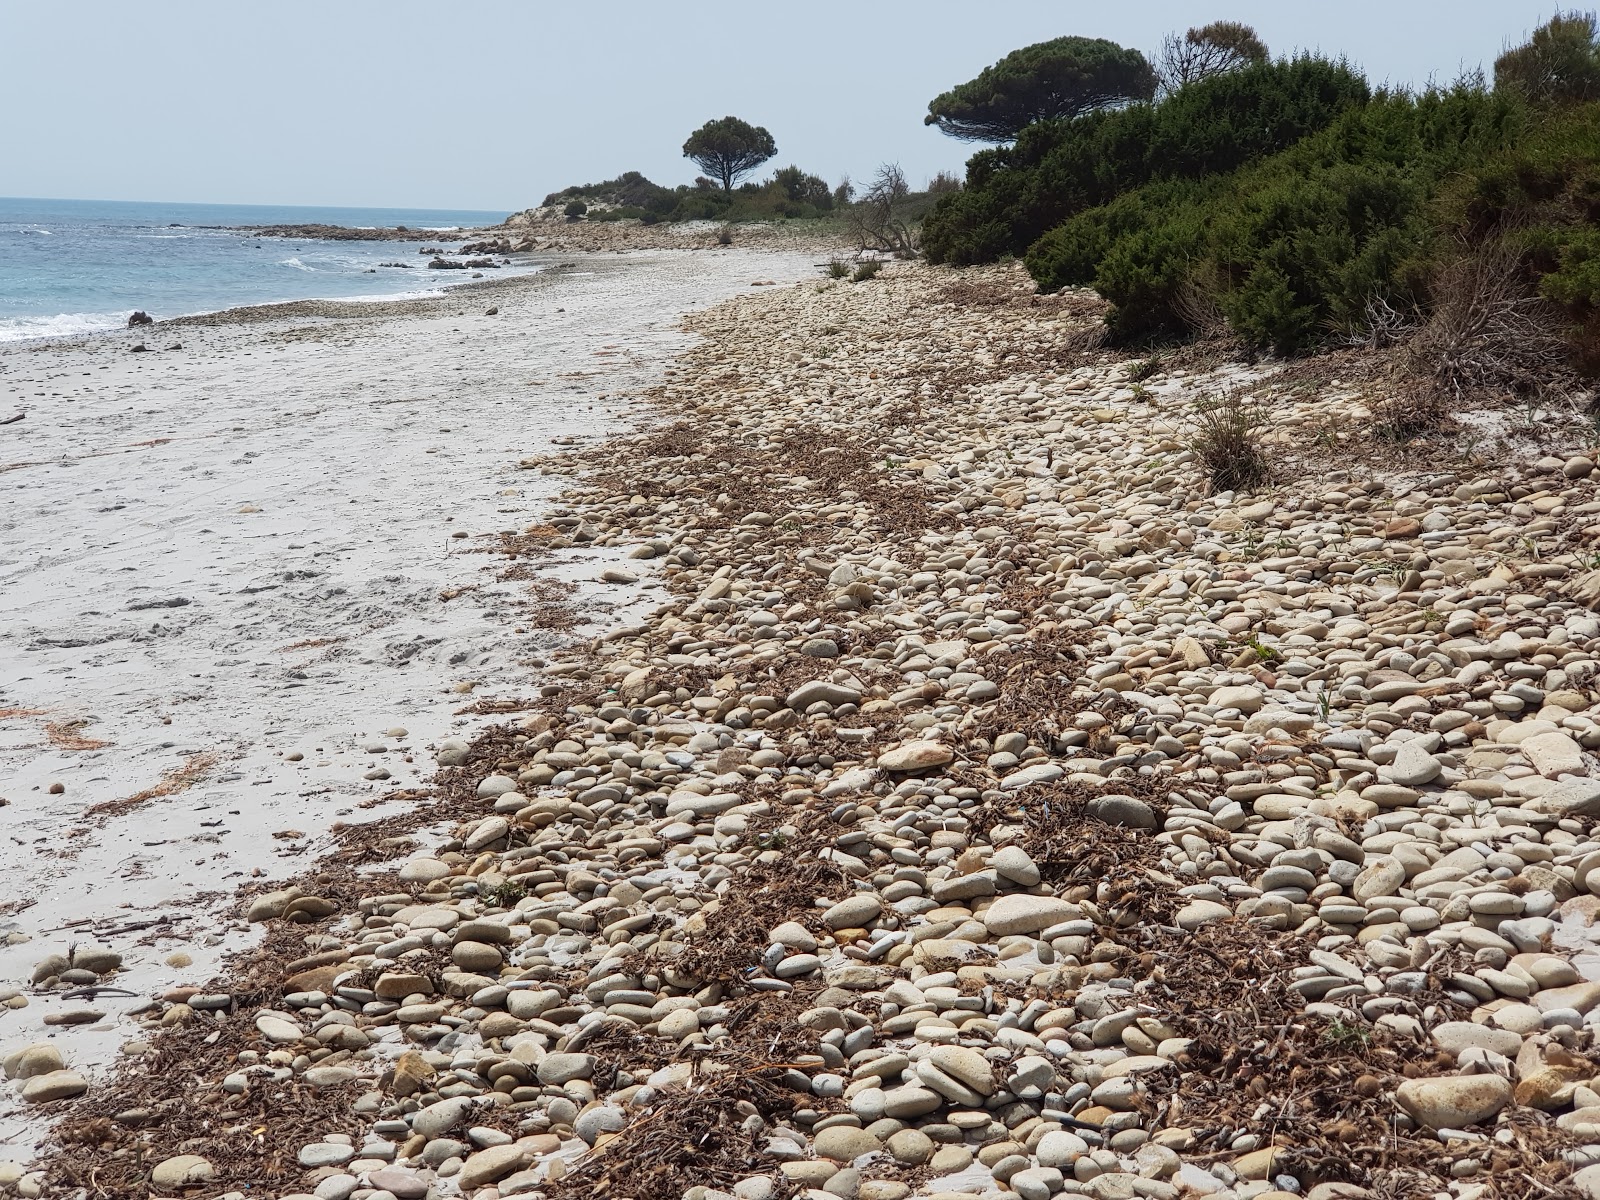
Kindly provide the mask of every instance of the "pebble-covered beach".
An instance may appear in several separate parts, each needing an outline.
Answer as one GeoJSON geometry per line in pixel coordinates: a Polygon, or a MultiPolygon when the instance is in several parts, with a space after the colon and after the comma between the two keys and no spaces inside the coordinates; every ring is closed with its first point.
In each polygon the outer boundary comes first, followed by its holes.
{"type": "MultiPolygon", "coordinates": [[[[340,825],[327,856],[292,880],[261,880],[220,904],[217,926],[254,939],[215,974],[140,992],[120,1017],[118,1064],[97,1080],[20,1022],[40,1002],[69,1025],[118,974],[129,946],[34,938],[29,978],[1,985],[0,1052],[8,1085],[56,1122],[36,1161],[0,1166],[0,1188],[25,1196],[686,1200],[1217,1197],[1221,1200],[1600,1197],[1600,960],[1591,921],[1600,909],[1600,499],[1594,443],[1556,424],[1462,456],[1369,447],[1373,397],[1333,381],[1287,383],[1279,365],[1190,359],[1144,367],[1094,338],[1095,305],[1079,295],[1038,296],[1020,267],[943,270],[896,262],[875,278],[767,286],[687,318],[694,341],[632,405],[630,433],[505,461],[563,483],[556,500],[526,506],[504,546],[528,587],[599,554],[599,589],[662,585],[643,615],[583,629],[482,703],[475,726],[422,747],[439,769],[419,801],[376,824],[340,825]],[[1213,493],[1191,447],[1193,403],[1231,387],[1263,397],[1274,482],[1250,494],[1213,493]]],[[[547,635],[584,618],[582,595],[540,601],[547,635]]]]}

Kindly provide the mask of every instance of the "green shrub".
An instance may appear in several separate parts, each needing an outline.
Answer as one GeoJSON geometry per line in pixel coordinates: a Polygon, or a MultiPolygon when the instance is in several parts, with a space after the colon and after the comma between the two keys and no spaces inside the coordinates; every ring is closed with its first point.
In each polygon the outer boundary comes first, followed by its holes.
{"type": "Polygon", "coordinates": [[[883,265],[882,260],[874,259],[867,259],[860,262],[856,267],[852,276],[853,282],[861,282],[875,278],[881,272],[883,265]]]}
{"type": "MultiPolygon", "coordinates": [[[[1306,352],[1334,335],[1362,330],[1373,307],[1412,312],[1426,303],[1429,268],[1442,238],[1439,191],[1477,164],[1492,163],[1520,136],[1527,122],[1519,102],[1468,85],[1414,96],[1388,93],[1347,109],[1324,129],[1232,173],[1152,182],[1078,214],[1034,242],[1025,261],[1042,288],[1091,284],[1114,306],[1106,322],[1123,339],[1182,335],[1186,327],[1184,298],[1196,288],[1208,295],[1235,333],[1254,345],[1286,354],[1306,352]]],[[[1473,197],[1456,208],[1481,213],[1512,202],[1515,188],[1494,179],[1527,179],[1537,172],[1492,168],[1475,192],[1471,181],[1456,185],[1473,197]]]]}
{"type": "Polygon", "coordinates": [[[823,268],[825,274],[832,279],[843,279],[851,274],[851,267],[848,260],[836,257],[830,260],[823,268]]]}
{"type": "Polygon", "coordinates": [[[1042,122],[1022,130],[1013,146],[980,151],[969,162],[965,189],[943,196],[924,224],[924,247],[931,261],[963,265],[1023,254],[1042,234],[1076,214],[1154,180],[1198,178],[1227,171],[1283,149],[1334,120],[1343,110],[1366,103],[1370,93],[1364,79],[1343,63],[1305,55],[1292,61],[1257,64],[1189,85],[1158,104],[1142,104],[1065,121],[1042,122]]]}
{"type": "Polygon", "coordinates": [[[572,199],[563,207],[563,214],[570,220],[577,220],[583,217],[588,211],[588,205],[580,199],[572,199]]]}
{"type": "Polygon", "coordinates": [[[1600,28],[1593,13],[1568,12],[1556,14],[1549,22],[1535,30],[1526,44],[1508,50],[1496,59],[1494,70],[1496,87],[1515,92],[1534,102],[1579,102],[1600,99],[1600,28]]]}

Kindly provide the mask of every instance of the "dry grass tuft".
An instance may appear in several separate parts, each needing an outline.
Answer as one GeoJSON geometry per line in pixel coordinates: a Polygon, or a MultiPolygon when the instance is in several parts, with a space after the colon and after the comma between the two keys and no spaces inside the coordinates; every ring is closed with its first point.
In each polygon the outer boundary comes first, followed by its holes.
{"type": "Polygon", "coordinates": [[[1194,409],[1195,432],[1190,445],[1204,467],[1214,491],[1249,491],[1265,483],[1270,477],[1269,463],[1261,448],[1261,436],[1268,423],[1265,412],[1257,402],[1236,392],[1228,392],[1214,398],[1198,401],[1194,409]]]}
{"type": "Polygon", "coordinates": [[[1507,232],[1479,247],[1464,253],[1440,269],[1433,283],[1433,308],[1427,321],[1407,344],[1403,362],[1409,373],[1426,382],[1456,406],[1474,392],[1494,390],[1521,396],[1538,396],[1571,382],[1561,315],[1538,295],[1526,266],[1526,256],[1507,232]]]}

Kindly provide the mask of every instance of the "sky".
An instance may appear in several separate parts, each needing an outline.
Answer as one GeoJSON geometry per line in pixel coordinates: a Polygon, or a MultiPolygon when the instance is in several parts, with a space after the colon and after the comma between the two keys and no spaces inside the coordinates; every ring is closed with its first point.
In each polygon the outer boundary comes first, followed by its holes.
{"type": "Polygon", "coordinates": [[[697,169],[680,155],[684,137],[708,119],[733,114],[770,129],[780,150],[773,167],[793,162],[830,180],[867,178],[884,161],[897,161],[914,183],[963,164],[974,148],[922,124],[928,100],[1015,48],[1066,34],[1102,37],[1152,53],[1166,33],[1223,18],[1252,23],[1275,55],[1306,48],[1349,58],[1376,83],[1420,84],[1482,66],[1553,13],[1551,0],[1396,0],[1068,3],[1043,0],[867,0],[850,5],[608,1],[558,4],[542,0],[273,0],[272,4],[184,0],[0,0],[0,106],[0,196],[466,209],[510,212],[538,203],[547,192],[637,169],[664,185],[691,182],[697,169]]]}

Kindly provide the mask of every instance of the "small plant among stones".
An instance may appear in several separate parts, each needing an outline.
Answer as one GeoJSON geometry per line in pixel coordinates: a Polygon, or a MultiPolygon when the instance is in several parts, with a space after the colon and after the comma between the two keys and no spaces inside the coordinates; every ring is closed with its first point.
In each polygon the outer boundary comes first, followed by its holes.
{"type": "Polygon", "coordinates": [[[1129,383],[1136,384],[1142,383],[1161,371],[1163,364],[1162,355],[1156,354],[1138,362],[1127,372],[1127,379],[1129,383]]]}
{"type": "Polygon", "coordinates": [[[1266,482],[1270,475],[1269,464],[1260,444],[1267,418],[1258,403],[1236,392],[1229,392],[1220,396],[1200,401],[1195,406],[1195,431],[1190,445],[1205,469],[1214,491],[1248,491],[1266,482]]]}
{"type": "Polygon", "coordinates": [[[510,909],[527,896],[527,891],[523,884],[514,880],[507,880],[500,883],[481,888],[478,895],[487,905],[504,909],[510,909]]]}
{"type": "Polygon", "coordinates": [[[825,274],[831,279],[837,280],[847,278],[851,273],[851,265],[847,259],[840,257],[834,257],[823,268],[825,274]]]}
{"type": "Polygon", "coordinates": [[[1356,1051],[1363,1050],[1371,1044],[1373,1035],[1365,1026],[1351,1024],[1335,1019],[1324,1030],[1321,1036],[1324,1044],[1332,1048],[1345,1051],[1356,1051]]]}
{"type": "Polygon", "coordinates": [[[1241,643],[1245,648],[1254,652],[1258,661],[1270,664],[1283,661],[1284,657],[1281,652],[1261,641],[1257,635],[1251,633],[1240,639],[1241,643]]]}
{"type": "Polygon", "coordinates": [[[866,259],[857,265],[851,278],[853,282],[861,282],[873,279],[881,272],[883,264],[881,259],[866,259]]]}

